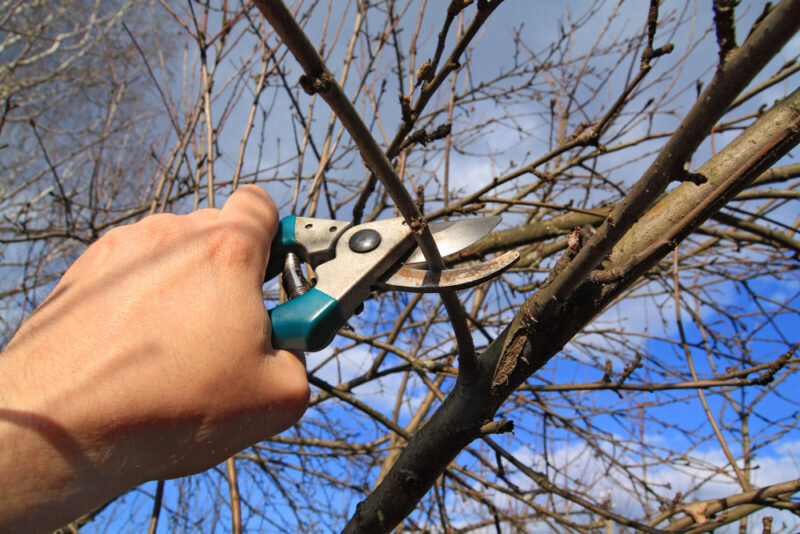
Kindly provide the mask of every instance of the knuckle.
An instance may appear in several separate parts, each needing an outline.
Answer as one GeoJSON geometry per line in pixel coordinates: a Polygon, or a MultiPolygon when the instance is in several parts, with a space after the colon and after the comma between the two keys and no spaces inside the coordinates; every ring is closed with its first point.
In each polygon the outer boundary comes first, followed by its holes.
{"type": "Polygon", "coordinates": [[[261,389],[266,408],[272,411],[275,406],[280,406],[280,425],[282,430],[290,427],[300,419],[308,408],[311,392],[304,360],[301,353],[285,351],[276,351],[269,359],[270,363],[264,368],[269,387],[261,389]]]}
{"type": "Polygon", "coordinates": [[[84,254],[79,260],[86,261],[96,261],[105,262],[122,254],[128,248],[127,244],[130,238],[130,226],[119,226],[111,229],[104,234],[88,248],[84,254]]]}
{"type": "Polygon", "coordinates": [[[293,352],[289,357],[290,367],[290,372],[284,373],[287,378],[285,383],[284,394],[284,398],[287,406],[291,408],[296,417],[295,420],[300,418],[307,408],[311,392],[308,380],[303,356],[293,352]]]}
{"type": "Polygon", "coordinates": [[[114,227],[101,236],[98,240],[91,244],[75,263],[80,266],[91,266],[91,268],[107,268],[111,266],[130,261],[134,258],[140,258],[156,251],[162,251],[168,247],[174,247],[176,240],[180,239],[183,228],[180,217],[175,215],[161,214],[147,217],[136,223],[114,227]]]}
{"type": "Polygon", "coordinates": [[[287,428],[298,422],[307,410],[310,397],[310,387],[307,380],[295,380],[290,384],[286,385],[283,392],[281,405],[284,416],[284,427],[287,428]]]}
{"type": "Polygon", "coordinates": [[[278,223],[279,215],[278,209],[273,200],[265,190],[259,186],[252,184],[248,184],[242,186],[237,189],[238,194],[250,197],[256,201],[250,203],[258,209],[259,217],[266,217],[263,221],[269,226],[276,227],[278,223]]]}
{"type": "Polygon", "coordinates": [[[184,230],[181,217],[173,214],[158,214],[144,218],[133,227],[143,232],[150,247],[157,249],[173,243],[180,238],[184,230]]]}
{"type": "Polygon", "coordinates": [[[213,226],[204,236],[207,253],[213,258],[228,265],[245,265],[251,263],[257,249],[256,243],[248,231],[240,225],[227,223],[213,226]]]}
{"type": "Polygon", "coordinates": [[[296,407],[300,411],[298,418],[304,413],[308,406],[311,390],[308,382],[305,378],[302,380],[298,380],[297,382],[291,390],[289,397],[292,405],[296,407]]]}
{"type": "Polygon", "coordinates": [[[92,246],[95,250],[112,250],[120,248],[122,244],[126,239],[127,229],[126,227],[115,227],[110,230],[100,237],[92,246]]]}

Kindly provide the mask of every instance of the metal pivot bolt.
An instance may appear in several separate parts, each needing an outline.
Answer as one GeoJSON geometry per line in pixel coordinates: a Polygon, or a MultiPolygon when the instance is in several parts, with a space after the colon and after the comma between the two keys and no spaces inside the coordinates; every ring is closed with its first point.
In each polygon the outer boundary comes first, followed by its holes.
{"type": "Polygon", "coordinates": [[[309,291],[310,285],[303,274],[300,260],[298,256],[292,253],[287,253],[285,261],[282,280],[283,288],[287,295],[287,299],[290,300],[304,294],[309,291]]]}
{"type": "Polygon", "coordinates": [[[380,233],[373,229],[366,229],[355,232],[349,240],[349,246],[352,251],[359,253],[365,253],[374,250],[381,243],[381,237],[380,233]]]}

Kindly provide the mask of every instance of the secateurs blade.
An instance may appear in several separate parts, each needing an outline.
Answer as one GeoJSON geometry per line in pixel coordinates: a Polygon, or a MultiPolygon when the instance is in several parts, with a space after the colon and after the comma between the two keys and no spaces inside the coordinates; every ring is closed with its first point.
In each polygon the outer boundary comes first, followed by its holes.
{"type": "MultiPolygon", "coordinates": [[[[368,297],[373,286],[412,292],[434,292],[446,289],[463,289],[483,283],[508,269],[520,257],[516,251],[510,251],[482,263],[460,268],[435,271],[424,269],[424,256],[416,249],[413,233],[403,218],[388,219],[354,226],[349,222],[288,216],[280,220],[278,232],[271,246],[266,281],[284,271],[285,281],[290,281],[288,291],[290,299],[269,311],[272,327],[272,343],[275,348],[317,352],[328,346],[338,332],[368,297]],[[303,278],[297,257],[315,270],[317,281],[313,288],[306,290],[297,286],[303,278]]],[[[458,252],[483,237],[501,221],[499,217],[429,223],[430,228],[441,255],[446,256],[458,252]]]]}

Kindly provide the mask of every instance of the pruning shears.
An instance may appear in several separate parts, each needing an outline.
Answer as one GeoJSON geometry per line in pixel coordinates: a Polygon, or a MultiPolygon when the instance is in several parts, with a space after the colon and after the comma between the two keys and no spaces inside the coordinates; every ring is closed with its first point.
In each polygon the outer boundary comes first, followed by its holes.
{"type": "MultiPolygon", "coordinates": [[[[300,217],[292,215],[280,220],[278,232],[272,243],[266,277],[267,281],[282,273],[284,289],[290,299],[269,311],[272,328],[272,345],[277,348],[315,352],[324,349],[352,316],[360,311],[372,288],[377,287],[412,292],[437,292],[444,289],[463,289],[483,283],[508,269],[519,257],[518,251],[510,251],[484,262],[460,268],[435,271],[425,269],[425,258],[415,244],[412,230],[403,218],[388,219],[353,226],[350,222],[300,217]],[[316,274],[316,284],[311,288],[302,273],[301,261],[310,265],[316,274]]],[[[441,256],[453,254],[474,243],[494,228],[500,221],[500,216],[428,223],[441,256]]]]}

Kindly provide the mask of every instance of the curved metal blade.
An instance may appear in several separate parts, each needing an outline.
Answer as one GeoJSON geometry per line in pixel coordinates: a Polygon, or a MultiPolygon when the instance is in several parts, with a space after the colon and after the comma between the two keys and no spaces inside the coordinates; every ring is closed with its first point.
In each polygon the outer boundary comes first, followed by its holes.
{"type": "MultiPolygon", "coordinates": [[[[476,242],[487,234],[501,222],[502,217],[498,216],[463,219],[455,221],[434,222],[429,224],[435,242],[442,257],[458,252],[476,242]]],[[[405,262],[405,265],[424,264],[426,260],[420,249],[416,246],[405,262]]]]}
{"type": "Polygon", "coordinates": [[[487,261],[466,267],[436,272],[420,269],[415,269],[405,266],[400,267],[388,277],[378,282],[379,286],[391,289],[412,292],[437,292],[443,289],[457,290],[475,286],[497,276],[513,265],[519,258],[519,251],[511,250],[487,261]]]}

